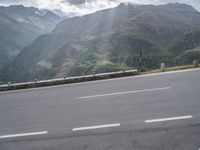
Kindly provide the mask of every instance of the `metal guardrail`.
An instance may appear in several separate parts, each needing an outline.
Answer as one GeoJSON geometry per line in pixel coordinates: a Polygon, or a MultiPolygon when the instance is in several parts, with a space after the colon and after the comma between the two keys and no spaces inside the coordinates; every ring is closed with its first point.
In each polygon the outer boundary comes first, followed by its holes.
{"type": "Polygon", "coordinates": [[[127,71],[122,71],[116,72],[104,73],[91,75],[83,76],[72,77],[62,78],[48,80],[44,80],[31,82],[20,83],[12,84],[0,85],[0,91],[18,90],[22,89],[35,88],[48,86],[52,86],[66,84],[82,82],[97,80],[107,79],[121,77],[136,75],[138,74],[138,71],[136,70],[129,70],[127,71]]]}

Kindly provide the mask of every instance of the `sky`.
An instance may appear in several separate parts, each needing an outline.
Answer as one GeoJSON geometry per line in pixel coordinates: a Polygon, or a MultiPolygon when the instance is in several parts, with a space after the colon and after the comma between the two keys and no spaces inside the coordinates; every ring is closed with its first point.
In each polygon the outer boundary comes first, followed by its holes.
{"type": "Polygon", "coordinates": [[[1,6],[18,5],[23,4],[21,5],[27,6],[31,6],[43,9],[55,10],[59,10],[65,13],[66,15],[71,16],[79,15],[83,15],[95,12],[96,11],[104,9],[111,8],[118,6],[120,3],[124,2],[128,2],[136,4],[151,4],[158,5],[162,4],[179,2],[180,3],[185,3],[191,5],[200,11],[200,0],[0,0],[0,4],[1,6]]]}

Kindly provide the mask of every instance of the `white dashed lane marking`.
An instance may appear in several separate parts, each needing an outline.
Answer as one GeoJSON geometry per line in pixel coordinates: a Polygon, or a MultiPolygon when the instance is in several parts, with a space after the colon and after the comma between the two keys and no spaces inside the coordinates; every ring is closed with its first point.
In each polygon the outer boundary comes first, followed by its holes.
{"type": "Polygon", "coordinates": [[[177,120],[190,119],[194,117],[190,115],[187,116],[180,116],[176,117],[164,118],[157,119],[145,120],[145,123],[153,123],[160,122],[173,121],[177,120]]]}
{"type": "Polygon", "coordinates": [[[12,138],[21,137],[33,136],[40,135],[44,135],[48,133],[48,131],[43,131],[39,132],[35,132],[25,133],[16,134],[4,135],[0,136],[0,139],[12,138]]]}
{"type": "Polygon", "coordinates": [[[115,123],[117,124],[109,124],[103,125],[89,126],[85,127],[73,128],[72,131],[78,131],[87,130],[98,129],[105,128],[118,127],[120,126],[120,123],[115,123]]]}

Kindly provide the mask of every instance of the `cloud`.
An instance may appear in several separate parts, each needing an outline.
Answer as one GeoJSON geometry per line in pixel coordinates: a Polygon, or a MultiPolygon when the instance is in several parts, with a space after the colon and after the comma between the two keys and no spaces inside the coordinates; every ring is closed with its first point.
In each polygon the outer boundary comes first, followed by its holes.
{"type": "Polygon", "coordinates": [[[67,14],[82,15],[87,14],[100,10],[109,8],[116,7],[119,3],[115,1],[101,0],[85,0],[84,2],[77,4],[73,4],[68,1],[64,1],[60,2],[63,4],[60,5],[60,9],[67,14]]]}
{"type": "Polygon", "coordinates": [[[189,4],[193,6],[197,9],[200,10],[200,1],[198,0],[0,0],[0,5],[12,5],[14,4],[19,5],[17,4],[22,4],[26,6],[31,6],[48,9],[53,10],[59,10],[63,11],[66,15],[72,16],[77,15],[82,15],[91,13],[100,10],[115,7],[121,3],[123,2],[127,2],[141,4],[153,4],[157,5],[161,4],[172,3],[176,2],[189,4]]]}

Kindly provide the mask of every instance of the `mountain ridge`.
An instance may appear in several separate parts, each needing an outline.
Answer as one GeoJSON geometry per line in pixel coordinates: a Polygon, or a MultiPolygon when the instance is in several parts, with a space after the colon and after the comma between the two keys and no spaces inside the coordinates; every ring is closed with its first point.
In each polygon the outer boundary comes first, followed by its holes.
{"type": "Polygon", "coordinates": [[[115,8],[105,10],[80,17],[74,17],[63,21],[58,24],[52,33],[41,36],[32,43],[29,47],[25,48],[15,60],[8,68],[4,76],[4,81],[18,81],[16,82],[27,81],[36,79],[47,79],[57,77],[89,74],[106,70],[106,65],[111,65],[110,69],[119,67],[118,70],[123,64],[127,67],[137,67],[137,60],[138,54],[141,50],[146,58],[144,67],[151,68],[158,67],[162,61],[166,61],[166,65],[174,65],[174,59],[173,52],[169,50],[171,46],[187,33],[198,29],[200,25],[200,13],[191,6],[176,3],[157,6],[151,5],[138,5],[140,6],[122,4],[115,8]],[[17,76],[12,77],[12,73],[17,76]]]}
{"type": "Polygon", "coordinates": [[[22,5],[12,5],[14,6],[5,7],[1,6],[0,9],[0,63],[0,70],[16,56],[17,56],[20,51],[27,46],[36,38],[40,35],[49,32],[53,31],[52,30],[61,19],[61,18],[50,11],[46,10],[40,10],[36,8],[32,7],[25,7],[22,5]]]}

